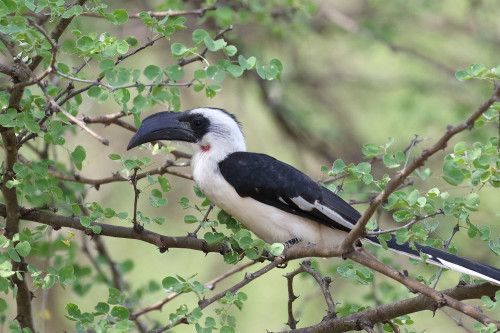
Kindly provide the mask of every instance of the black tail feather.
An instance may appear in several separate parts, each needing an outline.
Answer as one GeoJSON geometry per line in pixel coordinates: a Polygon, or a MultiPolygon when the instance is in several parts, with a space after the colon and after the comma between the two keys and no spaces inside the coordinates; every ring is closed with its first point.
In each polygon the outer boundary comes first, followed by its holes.
{"type": "MultiPolygon", "coordinates": [[[[419,251],[416,251],[407,244],[398,245],[393,234],[391,240],[386,241],[388,248],[395,251],[417,259],[421,259],[420,253],[426,254],[428,257],[427,262],[435,265],[470,275],[486,280],[495,284],[500,285],[500,269],[464,258],[439,249],[415,243],[415,248],[419,251]]],[[[365,240],[376,245],[380,245],[378,238],[373,236],[367,236],[365,240]]]]}

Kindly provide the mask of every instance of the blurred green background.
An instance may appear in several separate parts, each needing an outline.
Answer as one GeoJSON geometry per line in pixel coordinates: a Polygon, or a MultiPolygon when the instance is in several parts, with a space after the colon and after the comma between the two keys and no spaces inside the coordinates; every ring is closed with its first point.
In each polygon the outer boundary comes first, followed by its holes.
{"type": "MultiPolygon", "coordinates": [[[[490,68],[500,64],[500,4],[494,0],[415,0],[409,1],[318,0],[314,1],[282,1],[297,6],[298,10],[269,16],[240,17],[237,10],[227,19],[233,23],[233,30],[224,37],[245,55],[256,55],[265,62],[275,58],[280,59],[284,68],[281,82],[264,82],[257,76],[247,72],[242,80],[224,80],[222,91],[212,100],[187,88],[182,90],[182,109],[204,106],[221,107],[235,114],[242,123],[249,150],[269,154],[298,168],[314,178],[321,178],[320,165],[330,166],[336,158],[359,164],[362,160],[361,148],[364,143],[384,144],[389,136],[395,137],[395,146],[400,149],[407,147],[415,135],[428,139],[414,148],[416,153],[437,140],[448,125],[460,123],[491,94],[492,83],[475,81],[459,82],[454,75],[456,70],[465,69],[472,63],[481,63],[490,68]]],[[[145,286],[152,281],[159,283],[167,275],[189,276],[199,272],[195,279],[204,283],[230,269],[220,255],[177,249],[161,254],[153,246],[128,240],[106,238],[105,242],[113,258],[119,262],[133,260],[136,266],[126,276],[132,288],[145,286]]],[[[233,308],[230,313],[238,317],[237,332],[259,332],[284,330],[287,319],[287,294],[285,274],[297,267],[298,262],[291,262],[284,270],[277,269],[242,289],[249,297],[242,313],[233,308]]],[[[317,259],[319,267],[333,276],[332,291],[335,302],[372,306],[379,300],[387,302],[412,296],[401,286],[394,289],[386,288],[389,280],[377,274],[373,285],[356,285],[339,277],[331,266],[341,263],[340,259],[317,259]]],[[[126,146],[132,134],[119,128],[96,125],[92,128],[111,140],[108,148],[91,141],[95,149],[87,149],[87,161],[103,161],[84,165],[81,174],[94,179],[110,175],[120,167],[107,158],[108,154],[151,156],[149,151],[126,151],[126,146]]],[[[146,228],[168,235],[184,235],[195,227],[183,223],[183,216],[196,211],[183,211],[177,203],[182,196],[194,199],[193,182],[169,176],[174,188],[167,196],[169,203],[166,208],[152,209],[143,197],[139,202],[140,209],[154,216],[163,215],[167,221],[163,226],[147,225],[146,228]]],[[[187,30],[175,34],[173,40],[161,40],[139,56],[124,62],[123,66],[141,68],[154,64],[163,68],[176,62],[170,56],[170,45],[175,42],[189,43],[192,31],[200,26],[217,30],[212,16],[220,14],[209,13],[205,18],[188,17],[187,30]]],[[[72,323],[64,319],[64,305],[78,298],[56,286],[59,292],[37,297],[35,314],[40,322],[46,317],[44,332],[74,331],[72,323]],[[39,309],[47,307],[48,313],[39,309]]],[[[295,302],[301,327],[318,323],[326,313],[326,306],[315,282],[309,278],[296,278],[296,294],[301,297],[295,302]]],[[[132,213],[133,191],[130,184],[103,185],[99,190],[91,188],[86,200],[101,202],[102,206],[132,213]]],[[[130,20],[126,25],[116,26],[96,18],[81,18],[72,28],[99,32],[106,31],[119,38],[134,35],[141,43],[151,36],[138,20],[130,20]]],[[[499,236],[498,195],[486,186],[480,193],[483,210],[474,216],[474,223],[492,225],[492,232],[499,236]]],[[[412,315],[417,331],[436,332],[444,330],[460,331],[451,318],[438,311],[434,318],[430,311],[412,315]]],[[[460,233],[453,240],[470,246],[461,246],[464,255],[498,267],[499,262],[488,249],[487,244],[469,240],[466,233],[460,233]]],[[[176,7],[178,1],[115,1],[109,3],[110,9],[123,8],[130,13],[176,7]]],[[[95,115],[121,111],[112,100],[99,104],[85,95],[80,114],[95,115]]],[[[193,304],[197,301],[194,295],[184,295],[167,304],[162,311],[149,313],[151,318],[165,318],[181,304],[193,304]]],[[[408,261],[377,250],[379,258],[391,257],[411,274],[431,275],[437,269],[411,265],[408,261]]],[[[489,126],[462,134],[453,142],[481,140],[497,134],[497,128],[489,126]]],[[[85,298],[88,302],[86,310],[81,300],[77,301],[83,310],[90,311],[97,301],[107,299],[107,288],[97,283],[85,298]]],[[[452,288],[458,281],[458,274],[449,272],[442,277],[438,288],[452,288]]],[[[419,188],[424,192],[442,182],[439,169],[419,188]]],[[[454,223],[442,223],[437,233],[444,239],[448,238],[454,223]]],[[[217,292],[244,278],[242,272],[218,285],[217,292]]],[[[142,298],[142,305],[147,306],[163,298],[166,294],[156,294],[142,298]]],[[[219,2],[219,6],[236,7],[253,1],[219,2]]],[[[179,325],[172,332],[194,332],[194,326],[179,325]]],[[[73,139],[75,147],[82,140],[90,140],[86,133],[78,133],[73,139]]],[[[279,8],[279,1],[263,2],[263,10],[279,8]]],[[[439,165],[446,152],[433,156],[430,164],[439,165]]],[[[382,227],[392,226],[389,216],[383,215],[382,227]]],[[[186,1],[185,7],[195,8],[203,4],[186,1]]],[[[165,110],[157,104],[147,114],[165,110]]],[[[357,195],[346,190],[343,195],[347,200],[357,195]]],[[[162,156],[153,156],[157,167],[162,163],[162,156]]],[[[186,67],[187,73],[198,68],[200,64],[186,67]]],[[[257,264],[245,271],[255,271],[264,264],[257,264]]],[[[81,265],[88,265],[88,259],[81,255],[81,265]]],[[[213,306],[204,312],[210,316],[213,306]]],[[[463,319],[470,328],[473,322],[463,319]]]]}

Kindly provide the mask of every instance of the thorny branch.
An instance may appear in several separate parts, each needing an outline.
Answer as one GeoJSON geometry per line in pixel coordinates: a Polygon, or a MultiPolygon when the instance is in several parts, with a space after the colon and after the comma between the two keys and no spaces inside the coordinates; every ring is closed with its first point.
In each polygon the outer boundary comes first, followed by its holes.
{"type": "Polygon", "coordinates": [[[331,282],[331,278],[327,277],[323,277],[311,267],[311,262],[307,260],[301,263],[301,265],[304,269],[304,271],[311,275],[315,279],[319,285],[321,289],[327,305],[328,306],[327,315],[325,318],[331,318],[336,317],[335,302],[334,302],[329,289],[329,286],[331,282]]]}
{"type": "Polygon", "coordinates": [[[293,279],[299,274],[305,271],[303,266],[301,264],[298,268],[291,272],[286,274],[285,276],[287,280],[288,300],[288,319],[287,324],[291,329],[295,329],[297,324],[300,321],[295,319],[293,311],[293,303],[299,296],[295,295],[294,291],[293,290],[293,279]]]}
{"type": "Polygon", "coordinates": [[[144,227],[138,223],[137,219],[138,199],[141,192],[137,187],[137,173],[139,169],[137,166],[135,169],[134,167],[134,172],[130,180],[133,186],[134,192],[134,200],[133,217],[132,222],[134,231],[138,233],[142,232],[144,229],[144,227]]]}

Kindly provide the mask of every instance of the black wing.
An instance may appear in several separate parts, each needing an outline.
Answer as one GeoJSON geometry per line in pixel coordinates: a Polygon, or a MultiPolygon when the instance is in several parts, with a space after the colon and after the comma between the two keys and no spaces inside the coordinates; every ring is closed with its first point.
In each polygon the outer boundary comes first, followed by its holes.
{"type": "Polygon", "coordinates": [[[235,152],[219,163],[220,171],[225,179],[232,185],[241,197],[250,197],[258,201],[275,207],[287,212],[314,220],[332,228],[349,231],[359,218],[361,214],[353,208],[337,195],[317,183],[303,173],[291,166],[264,154],[241,152],[235,152]]]}

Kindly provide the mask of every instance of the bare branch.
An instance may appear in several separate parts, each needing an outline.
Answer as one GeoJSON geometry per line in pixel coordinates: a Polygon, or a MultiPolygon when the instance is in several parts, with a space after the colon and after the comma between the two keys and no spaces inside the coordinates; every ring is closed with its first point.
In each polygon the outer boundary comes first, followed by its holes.
{"type": "Polygon", "coordinates": [[[328,306],[327,315],[325,318],[331,318],[336,317],[335,303],[334,303],[333,299],[329,290],[329,286],[331,282],[331,278],[327,277],[324,278],[317,272],[311,267],[311,261],[307,260],[301,263],[301,267],[303,267],[304,271],[311,275],[316,280],[319,285],[321,289],[327,305],[328,306]]]}

